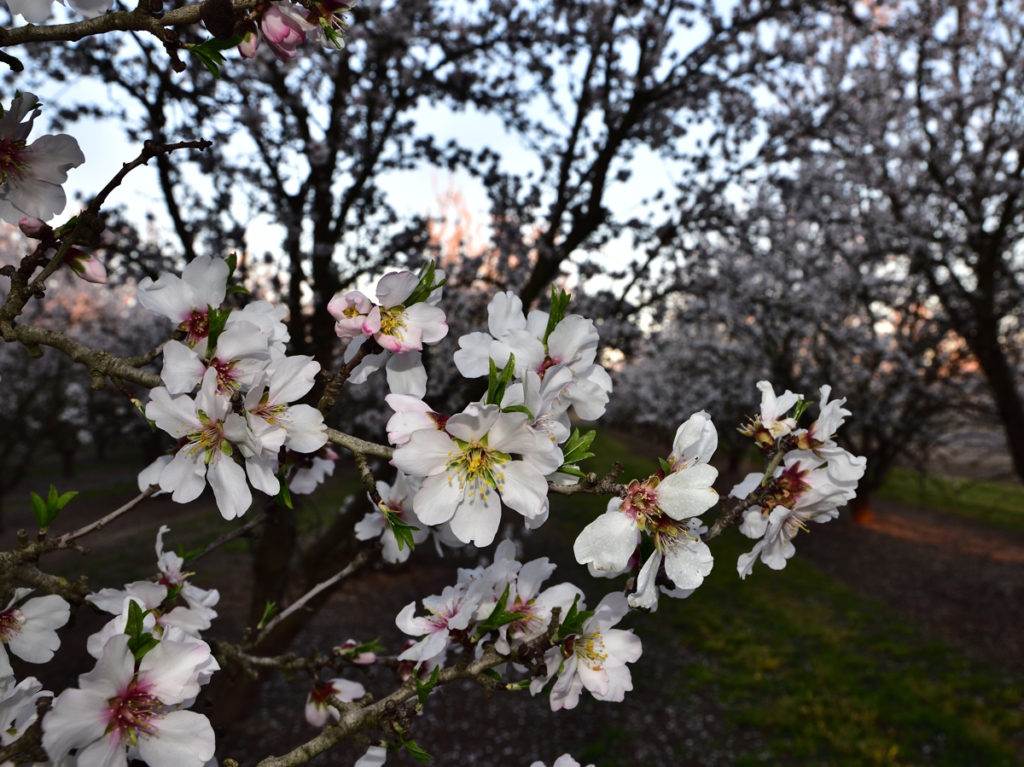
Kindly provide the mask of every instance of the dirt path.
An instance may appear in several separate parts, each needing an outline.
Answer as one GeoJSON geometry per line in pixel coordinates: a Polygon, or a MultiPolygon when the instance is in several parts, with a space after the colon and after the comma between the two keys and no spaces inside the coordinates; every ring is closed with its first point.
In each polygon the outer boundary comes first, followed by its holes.
{"type": "Polygon", "coordinates": [[[813,533],[796,541],[799,554],[859,592],[878,600],[916,623],[927,636],[948,641],[1007,670],[1024,674],[1024,535],[920,508],[879,500],[875,505],[875,519],[865,524],[855,524],[846,513],[833,523],[814,527],[813,533]]]}

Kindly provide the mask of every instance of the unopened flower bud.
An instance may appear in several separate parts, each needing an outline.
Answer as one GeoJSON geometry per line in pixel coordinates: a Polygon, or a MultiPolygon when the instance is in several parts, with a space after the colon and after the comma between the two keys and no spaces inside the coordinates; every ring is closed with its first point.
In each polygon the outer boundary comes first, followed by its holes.
{"type": "Polygon", "coordinates": [[[74,272],[77,276],[85,281],[98,284],[107,284],[107,274],[104,266],[96,257],[77,248],[70,248],[65,257],[65,262],[74,272]]]}
{"type": "Polygon", "coordinates": [[[34,239],[43,239],[48,232],[52,231],[50,227],[39,218],[31,217],[24,217],[19,220],[18,225],[23,234],[34,239]]]}

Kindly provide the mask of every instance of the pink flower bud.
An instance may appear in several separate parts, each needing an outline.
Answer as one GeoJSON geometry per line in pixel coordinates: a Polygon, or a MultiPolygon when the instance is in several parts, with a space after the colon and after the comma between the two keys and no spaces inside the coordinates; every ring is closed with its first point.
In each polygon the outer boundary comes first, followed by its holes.
{"type": "Polygon", "coordinates": [[[376,659],[375,653],[371,652],[361,652],[357,654],[351,650],[359,645],[354,639],[347,639],[340,647],[341,653],[346,656],[355,664],[367,665],[375,663],[376,659]]]}
{"type": "Polygon", "coordinates": [[[18,223],[19,227],[23,234],[31,238],[38,239],[42,239],[52,229],[39,218],[31,217],[22,217],[18,223]]]}
{"type": "Polygon", "coordinates": [[[85,281],[97,284],[107,284],[107,274],[104,266],[96,257],[77,248],[70,248],[65,257],[65,262],[74,272],[77,276],[85,281]]]}
{"type": "Polygon", "coordinates": [[[308,11],[300,6],[295,6],[285,3],[273,3],[261,19],[261,30],[265,39],[277,57],[283,61],[289,60],[298,55],[298,47],[306,41],[308,33],[317,29],[317,25],[307,20],[308,11]]]}
{"type": "Polygon", "coordinates": [[[245,34],[244,39],[237,46],[240,55],[244,58],[254,58],[259,44],[259,34],[255,31],[250,31],[245,34]]]}

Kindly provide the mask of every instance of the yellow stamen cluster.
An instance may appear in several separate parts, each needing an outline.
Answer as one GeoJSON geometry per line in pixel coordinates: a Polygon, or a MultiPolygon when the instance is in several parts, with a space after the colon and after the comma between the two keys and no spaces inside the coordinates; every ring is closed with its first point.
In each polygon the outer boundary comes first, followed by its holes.
{"type": "Polygon", "coordinates": [[[388,308],[380,307],[380,325],[382,333],[396,338],[402,340],[406,326],[405,308],[402,304],[388,308]]]}
{"type": "Polygon", "coordinates": [[[461,452],[452,451],[449,455],[449,470],[455,472],[458,477],[459,488],[466,490],[470,495],[475,492],[480,492],[485,501],[488,487],[501,491],[505,476],[499,466],[509,460],[509,456],[491,448],[484,444],[475,441],[460,444],[461,452]]]}

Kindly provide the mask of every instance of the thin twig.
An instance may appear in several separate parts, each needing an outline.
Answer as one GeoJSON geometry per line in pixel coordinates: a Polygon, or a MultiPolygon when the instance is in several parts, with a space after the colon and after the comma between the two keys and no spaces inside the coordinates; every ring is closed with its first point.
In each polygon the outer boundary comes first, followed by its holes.
{"type": "Polygon", "coordinates": [[[67,548],[70,542],[103,528],[108,524],[132,509],[144,500],[160,490],[159,485],[152,485],[128,502],[101,518],[79,529],[65,534],[56,539],[54,543],[56,548],[67,548]]]}
{"type": "Polygon", "coordinates": [[[360,453],[366,456],[378,457],[390,460],[394,452],[393,447],[367,441],[339,431],[332,428],[327,428],[327,436],[329,441],[345,448],[353,453],[360,453]]]}
{"type": "Polygon", "coordinates": [[[252,644],[257,644],[271,632],[275,627],[302,608],[318,595],[324,591],[334,586],[361,568],[369,559],[375,549],[364,549],[344,568],[329,578],[313,587],[285,609],[265,624],[252,644]]]}

